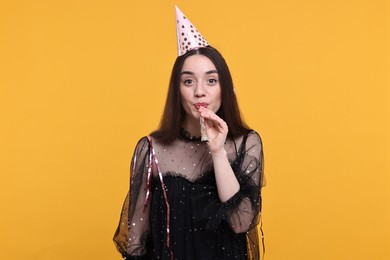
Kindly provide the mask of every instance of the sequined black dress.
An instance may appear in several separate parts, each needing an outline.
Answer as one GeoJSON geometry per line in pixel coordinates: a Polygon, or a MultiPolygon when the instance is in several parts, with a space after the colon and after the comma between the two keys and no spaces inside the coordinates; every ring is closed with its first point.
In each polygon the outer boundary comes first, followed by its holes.
{"type": "Polygon", "coordinates": [[[261,187],[263,175],[263,152],[260,136],[251,130],[248,134],[234,140],[226,140],[225,147],[229,160],[240,184],[240,190],[227,201],[223,203],[219,201],[210,153],[207,144],[196,139],[189,139],[183,136],[168,145],[163,145],[154,140],[150,141],[145,137],[138,142],[131,163],[131,187],[124,204],[119,225],[114,236],[114,241],[120,253],[127,259],[200,260],[243,259],[259,259],[259,243],[256,225],[258,224],[261,208],[261,187]],[[152,169],[150,181],[148,183],[148,168],[152,169]],[[155,157],[151,156],[154,149],[155,157]]]}

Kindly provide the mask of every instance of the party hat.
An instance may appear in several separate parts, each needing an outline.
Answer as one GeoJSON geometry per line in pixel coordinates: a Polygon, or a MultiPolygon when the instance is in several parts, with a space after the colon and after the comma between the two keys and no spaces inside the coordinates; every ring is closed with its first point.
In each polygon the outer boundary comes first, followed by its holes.
{"type": "Polygon", "coordinates": [[[197,30],[194,25],[190,22],[176,5],[176,22],[177,20],[176,27],[177,32],[178,50],[178,57],[193,49],[208,46],[209,44],[201,34],[197,30]]]}

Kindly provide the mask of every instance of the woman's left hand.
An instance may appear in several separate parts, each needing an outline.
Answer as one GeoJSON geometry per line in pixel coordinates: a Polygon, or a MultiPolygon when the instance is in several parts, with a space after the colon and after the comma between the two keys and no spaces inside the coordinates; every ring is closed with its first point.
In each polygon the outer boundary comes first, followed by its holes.
{"type": "Polygon", "coordinates": [[[200,109],[199,108],[200,116],[204,118],[205,125],[206,127],[206,131],[208,138],[208,145],[212,153],[216,153],[223,150],[224,148],[224,143],[225,143],[228,132],[228,127],[225,121],[223,120],[212,111],[206,108],[202,107],[200,109]]]}

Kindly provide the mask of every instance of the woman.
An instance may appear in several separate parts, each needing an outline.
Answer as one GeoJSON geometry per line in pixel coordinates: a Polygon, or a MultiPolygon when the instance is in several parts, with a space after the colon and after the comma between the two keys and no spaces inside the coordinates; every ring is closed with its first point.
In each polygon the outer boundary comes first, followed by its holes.
{"type": "Polygon", "coordinates": [[[142,138],[136,146],[131,165],[131,181],[130,190],[124,204],[119,226],[113,238],[119,251],[125,259],[259,259],[257,227],[261,206],[261,188],[263,176],[263,153],[261,140],[258,134],[247,127],[241,118],[229,69],[223,57],[216,49],[208,45],[189,49],[177,58],[173,68],[165,108],[159,129],[147,137],[142,138]],[[201,141],[200,121],[204,122],[204,126],[208,141],[201,141]]]}

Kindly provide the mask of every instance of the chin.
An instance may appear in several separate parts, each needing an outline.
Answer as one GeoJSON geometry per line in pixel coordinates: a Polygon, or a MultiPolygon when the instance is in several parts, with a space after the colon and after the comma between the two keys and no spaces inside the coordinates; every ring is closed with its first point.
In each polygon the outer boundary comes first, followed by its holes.
{"type": "Polygon", "coordinates": [[[199,120],[200,119],[200,115],[198,114],[196,115],[192,115],[192,116],[195,120],[199,120]]]}

